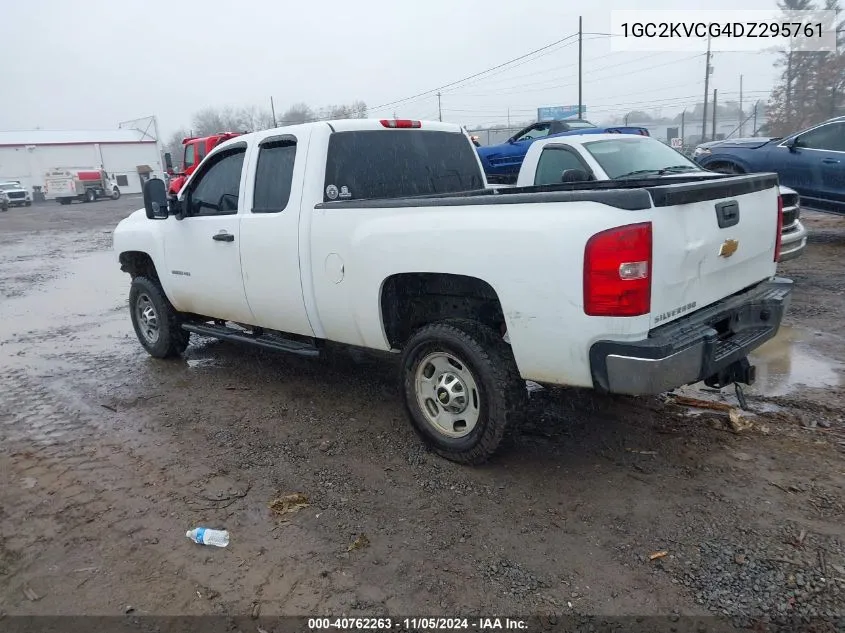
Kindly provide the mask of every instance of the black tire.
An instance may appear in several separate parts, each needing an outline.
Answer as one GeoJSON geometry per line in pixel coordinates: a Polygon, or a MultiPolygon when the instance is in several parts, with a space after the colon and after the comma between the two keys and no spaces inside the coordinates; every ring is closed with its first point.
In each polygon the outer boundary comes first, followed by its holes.
{"type": "Polygon", "coordinates": [[[30,202],[32,201],[29,201],[25,203],[26,208],[27,207],[30,207],[32,203],[30,202]]]}
{"type": "Polygon", "coordinates": [[[189,343],[190,333],[182,329],[180,315],[172,306],[158,283],[146,277],[138,276],[133,279],[130,287],[129,304],[132,323],[140,343],[150,355],[156,358],[168,358],[178,356],[184,352],[189,343]],[[141,306],[152,306],[157,323],[157,337],[150,336],[150,330],[139,312],[141,306]]]}
{"type": "Polygon", "coordinates": [[[68,205],[72,203],[71,199],[65,198],[58,198],[57,201],[62,205],[68,205]]]}
{"type": "MultiPolygon", "coordinates": [[[[510,439],[527,402],[527,394],[524,381],[520,376],[510,348],[493,329],[476,322],[460,319],[452,319],[424,326],[414,333],[403,350],[402,359],[402,393],[406,409],[415,430],[434,451],[445,458],[458,463],[475,465],[483,463],[491,457],[510,439]],[[477,421],[472,429],[463,437],[449,437],[436,427],[427,417],[417,393],[417,373],[426,359],[441,351],[455,358],[471,375],[477,389],[477,421]]],[[[442,404],[430,398],[426,402],[439,410],[442,404]]]]}
{"type": "Polygon", "coordinates": [[[92,189],[87,189],[85,195],[84,201],[87,202],[93,202],[97,199],[96,192],[92,189]]]}
{"type": "Polygon", "coordinates": [[[114,187],[112,191],[112,195],[111,196],[112,200],[117,200],[119,199],[121,195],[120,190],[116,187],[114,187]]]}

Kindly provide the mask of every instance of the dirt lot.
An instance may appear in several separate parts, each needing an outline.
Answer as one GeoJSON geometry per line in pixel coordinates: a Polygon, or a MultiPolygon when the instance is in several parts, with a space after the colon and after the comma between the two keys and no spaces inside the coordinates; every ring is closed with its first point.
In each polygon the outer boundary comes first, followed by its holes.
{"type": "MultiPolygon", "coordinates": [[[[195,338],[184,359],[168,363],[148,358],[135,339],[126,305],[128,282],[110,251],[112,227],[141,203],[137,197],[88,205],[40,206],[0,214],[0,596],[0,614],[123,614],[129,604],[137,614],[269,614],[451,615],[456,613],[650,615],[739,615],[739,622],[787,614],[845,616],[845,390],[842,317],[845,312],[845,218],[805,213],[812,241],[806,256],[781,268],[797,283],[786,329],[758,355],[760,385],[747,391],[756,414],[748,427],[733,433],[723,412],[682,408],[665,398],[604,398],[565,389],[533,392],[527,421],[513,449],[482,468],[460,467],[422,449],[401,411],[394,364],[388,360],[341,353],[314,362],[195,338]],[[204,548],[187,541],[184,531],[196,525],[225,526],[233,538],[228,549],[204,548]],[[283,516],[273,515],[267,503],[288,493],[304,493],[311,506],[283,516]]],[[[736,404],[733,392],[719,396],[691,386],[686,394],[736,404]]]]}

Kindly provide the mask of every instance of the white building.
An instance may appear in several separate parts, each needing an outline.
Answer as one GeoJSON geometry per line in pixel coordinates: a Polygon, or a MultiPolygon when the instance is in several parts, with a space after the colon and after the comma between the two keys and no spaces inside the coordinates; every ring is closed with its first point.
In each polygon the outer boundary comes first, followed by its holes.
{"type": "Polygon", "coordinates": [[[122,194],[141,193],[143,181],[154,175],[163,178],[160,149],[156,138],[149,132],[133,129],[81,131],[53,131],[43,130],[21,131],[0,131],[0,181],[13,180],[20,181],[29,191],[37,191],[43,187],[45,173],[49,170],[59,168],[104,169],[116,182],[122,194]]]}

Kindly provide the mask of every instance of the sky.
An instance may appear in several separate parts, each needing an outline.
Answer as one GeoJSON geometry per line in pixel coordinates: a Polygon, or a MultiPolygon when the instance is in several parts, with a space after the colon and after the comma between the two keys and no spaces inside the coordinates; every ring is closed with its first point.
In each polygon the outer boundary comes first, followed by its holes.
{"type": "MultiPolygon", "coordinates": [[[[205,107],[268,106],[272,95],[278,117],[291,103],[304,102],[315,108],[363,99],[373,116],[437,119],[438,103],[434,93],[393,105],[388,104],[427,91],[508,61],[577,32],[579,15],[583,16],[583,99],[589,120],[600,121],[635,109],[670,116],[704,98],[704,46],[700,54],[612,52],[607,34],[613,9],[736,9],[736,0],[651,0],[599,0],[589,3],[542,0],[427,0],[423,2],[368,0],[295,3],[284,0],[150,0],[140,3],[111,0],[0,0],[4,28],[0,60],[0,130],[51,129],[115,129],[120,121],[155,115],[163,138],[181,127],[190,127],[191,114],[205,107]]],[[[441,90],[442,120],[469,125],[530,121],[539,106],[577,104],[577,41],[573,39],[491,75],[441,90]]],[[[777,72],[771,53],[715,53],[710,87],[719,89],[720,100],[737,99],[741,74],[746,102],[766,97],[777,72]]],[[[742,9],[771,9],[775,0],[743,0],[742,9]]]]}

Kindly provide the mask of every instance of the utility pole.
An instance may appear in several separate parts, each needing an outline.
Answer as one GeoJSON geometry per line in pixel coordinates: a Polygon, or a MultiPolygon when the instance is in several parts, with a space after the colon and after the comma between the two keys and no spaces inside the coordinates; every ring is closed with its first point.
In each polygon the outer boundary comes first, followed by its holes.
{"type": "Polygon", "coordinates": [[[579,16],[578,48],[578,120],[582,119],[583,102],[582,95],[582,16],[579,16]]]}
{"type": "Polygon", "coordinates": [[[270,97],[271,109],[273,124],[274,128],[278,127],[275,113],[273,97],[272,96],[270,97]]]}
{"type": "Polygon", "coordinates": [[[681,124],[680,135],[682,143],[682,149],[685,145],[685,109],[684,109],[681,114],[681,124]]]}
{"type": "Polygon", "coordinates": [[[716,141],[716,130],[717,108],[717,89],[714,89],[713,94],[713,101],[712,124],[712,136],[711,140],[716,141]]]}
{"type": "Polygon", "coordinates": [[[753,123],[752,136],[755,137],[757,136],[757,118],[758,106],[759,100],[754,104],[753,115],[753,123]]]}
{"type": "Polygon", "coordinates": [[[708,107],[709,85],[709,77],[711,69],[710,65],[711,51],[711,41],[709,35],[708,38],[706,56],[705,78],[703,110],[702,117],[702,121],[701,142],[706,142],[707,111],[708,107]]]}
{"type": "Polygon", "coordinates": [[[438,111],[439,121],[442,122],[442,118],[441,99],[441,93],[437,91],[438,105],[438,111]]]}
{"type": "Polygon", "coordinates": [[[511,124],[510,119],[510,109],[508,106],[507,113],[507,125],[509,129],[511,124]]]}
{"type": "Polygon", "coordinates": [[[744,135],[744,124],[745,120],[743,108],[743,75],[740,75],[739,107],[739,136],[741,139],[744,135]]]}

